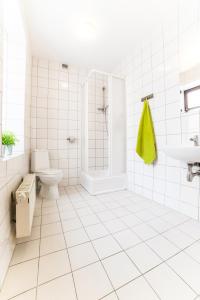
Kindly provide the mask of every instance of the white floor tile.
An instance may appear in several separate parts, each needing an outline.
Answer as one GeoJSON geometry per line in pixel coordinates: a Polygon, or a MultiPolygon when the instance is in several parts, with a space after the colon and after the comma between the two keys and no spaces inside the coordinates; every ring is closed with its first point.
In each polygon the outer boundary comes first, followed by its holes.
{"type": "Polygon", "coordinates": [[[93,245],[97,252],[100,258],[101,259],[105,258],[109,256],[117,253],[121,251],[122,250],[119,246],[118,244],[112,236],[105,236],[107,237],[100,238],[94,241],[93,240],[93,245]]]}
{"type": "Polygon", "coordinates": [[[163,216],[162,217],[163,220],[175,226],[184,222],[185,222],[185,221],[190,219],[189,217],[175,211],[172,211],[168,213],[163,216]]]}
{"type": "Polygon", "coordinates": [[[157,216],[162,216],[172,211],[173,211],[173,210],[167,207],[163,206],[159,204],[156,204],[156,206],[154,201],[152,207],[149,208],[150,212],[151,210],[153,214],[157,216]]]}
{"type": "Polygon", "coordinates": [[[41,216],[35,216],[37,217],[33,217],[33,222],[32,226],[35,227],[36,226],[40,226],[41,224],[41,216]]]}
{"type": "Polygon", "coordinates": [[[81,221],[84,226],[88,226],[93,225],[100,223],[100,221],[97,217],[96,215],[93,214],[89,215],[80,217],[81,221]]]}
{"type": "Polygon", "coordinates": [[[44,199],[42,203],[42,208],[47,207],[57,207],[56,201],[54,200],[44,199]]]}
{"type": "Polygon", "coordinates": [[[48,236],[57,234],[62,233],[62,227],[60,222],[56,222],[58,223],[54,223],[43,225],[41,227],[41,237],[46,237],[48,236]]]}
{"type": "Polygon", "coordinates": [[[58,222],[60,221],[60,218],[59,213],[54,213],[52,214],[43,215],[42,218],[42,225],[47,224],[58,222]]]}
{"type": "Polygon", "coordinates": [[[138,225],[132,228],[132,232],[133,230],[139,237],[140,238],[144,241],[151,238],[156,237],[154,236],[158,235],[158,232],[157,232],[152,228],[146,224],[140,224],[142,225],[138,225]]]}
{"type": "Polygon", "coordinates": [[[174,226],[169,223],[163,220],[161,219],[163,218],[157,218],[155,219],[154,219],[148,222],[149,225],[158,232],[161,233],[170,229],[174,226]]]}
{"type": "Polygon", "coordinates": [[[61,250],[65,248],[65,241],[63,235],[64,234],[59,234],[61,235],[48,236],[50,237],[42,238],[41,240],[40,251],[40,255],[45,255],[56,251],[61,250]]]}
{"type": "Polygon", "coordinates": [[[153,290],[143,278],[141,277],[129,283],[123,287],[118,290],[117,293],[119,300],[126,300],[130,299],[143,300],[157,300],[159,299],[156,294],[153,290]]]}
{"type": "Polygon", "coordinates": [[[183,249],[188,246],[192,244],[195,240],[191,237],[183,232],[176,228],[174,228],[162,234],[165,237],[170,241],[175,244],[178,248],[183,249]]]}
{"type": "Polygon", "coordinates": [[[120,207],[118,208],[112,209],[112,213],[116,216],[119,217],[123,217],[130,214],[130,213],[126,208],[120,207]]]}
{"type": "Polygon", "coordinates": [[[135,215],[131,214],[132,215],[128,215],[121,218],[122,221],[129,227],[133,227],[141,223],[141,220],[137,217],[135,215]]]}
{"type": "Polygon", "coordinates": [[[91,243],[90,242],[88,243],[82,244],[68,249],[69,256],[72,268],[73,271],[88,265],[92,263],[96,262],[99,260],[97,255],[91,243]]]}
{"type": "Polygon", "coordinates": [[[13,265],[9,269],[0,298],[2,300],[14,299],[19,300],[36,300],[36,293],[37,277],[39,282],[37,300],[68,300],[133,300],[175,300],[198,300],[197,293],[200,293],[199,281],[200,275],[200,242],[193,243],[200,238],[200,224],[179,213],[154,202],[126,191],[112,193],[96,196],[91,196],[80,186],[60,189],[61,195],[59,201],[40,200],[37,204],[32,232],[30,237],[18,240],[12,260],[13,265]],[[71,263],[77,292],[77,299],[75,293],[74,284],[71,272],[71,263]],[[144,277],[140,277],[142,272],[150,284],[145,281],[144,277]],[[42,233],[42,237],[40,241],[40,228],[42,233]],[[39,243],[41,256],[39,259],[39,243]],[[114,290],[114,286],[117,290],[118,296],[114,290]],[[21,243],[27,241],[26,245],[21,243]],[[165,263],[161,261],[168,259],[165,263]],[[60,224],[59,215],[62,221],[60,224]],[[184,248],[184,252],[179,251],[184,248]]]}
{"type": "Polygon", "coordinates": [[[127,227],[122,221],[118,219],[113,219],[115,220],[111,220],[104,223],[105,227],[107,228],[110,233],[115,233],[125,229],[127,229],[127,227]]]}
{"type": "Polygon", "coordinates": [[[82,225],[79,219],[77,218],[73,218],[75,219],[66,220],[62,221],[63,231],[65,232],[75,230],[83,227],[82,226],[82,225]]]}
{"type": "Polygon", "coordinates": [[[36,298],[36,289],[32,289],[34,290],[31,290],[20,295],[13,298],[11,299],[14,300],[35,300],[36,298]]]}
{"type": "Polygon", "coordinates": [[[77,217],[77,216],[74,210],[70,210],[66,209],[68,210],[61,210],[60,212],[60,216],[61,220],[69,220],[77,217]]]}
{"type": "Polygon", "coordinates": [[[176,227],[178,228],[182,231],[188,234],[195,239],[200,239],[200,223],[194,220],[192,220],[185,222],[186,223],[179,225],[181,226],[176,227]]]}
{"type": "Polygon", "coordinates": [[[101,299],[104,300],[118,300],[118,299],[115,293],[112,293],[107,296],[101,299]]]}
{"type": "Polygon", "coordinates": [[[192,300],[195,298],[195,294],[185,282],[177,275],[165,264],[162,264],[145,275],[145,276],[149,282],[152,287],[157,293],[162,300],[192,300]]]}
{"type": "Polygon", "coordinates": [[[116,254],[110,257],[103,260],[102,262],[112,283],[115,288],[116,289],[120,287],[140,275],[140,274],[132,262],[127,255],[123,252],[123,253],[116,254]]]}
{"type": "Polygon", "coordinates": [[[6,276],[2,291],[0,295],[0,299],[3,300],[7,300],[17,295],[35,287],[36,287],[37,281],[38,263],[38,259],[34,259],[29,261],[18,264],[9,268],[6,276]]]}
{"type": "Polygon", "coordinates": [[[115,239],[119,242],[120,246],[124,249],[128,249],[128,248],[132,247],[141,242],[141,241],[134,232],[133,232],[129,229],[122,231],[117,233],[113,235],[115,239]]]}
{"type": "Polygon", "coordinates": [[[84,229],[80,229],[71,231],[65,233],[66,243],[67,241],[67,247],[70,247],[78,245],[89,241],[89,239],[84,229]]]}
{"type": "Polygon", "coordinates": [[[74,287],[72,276],[73,275],[69,274],[64,276],[63,276],[56,279],[40,286],[38,288],[38,293],[37,300],[56,300],[54,299],[63,300],[76,300],[75,288],[74,287]]]}
{"type": "Polygon", "coordinates": [[[153,219],[157,217],[150,211],[148,210],[143,210],[138,212],[135,214],[139,219],[141,219],[143,221],[148,221],[153,219]]]}
{"type": "Polygon", "coordinates": [[[139,269],[141,273],[144,273],[155,267],[161,263],[163,261],[155,254],[156,253],[144,243],[137,245],[134,247],[126,251],[128,255],[135,264],[139,269]]]}
{"type": "Polygon", "coordinates": [[[107,210],[108,211],[102,211],[104,212],[97,213],[97,215],[102,222],[104,222],[109,221],[116,218],[116,217],[111,211],[107,210]]]}
{"type": "Polygon", "coordinates": [[[80,217],[85,216],[89,216],[87,215],[93,214],[93,212],[91,208],[87,207],[85,208],[83,208],[77,209],[77,213],[80,217]]]}
{"type": "Polygon", "coordinates": [[[160,235],[159,235],[145,242],[152,248],[163,260],[165,260],[179,252],[180,250],[174,245],[165,238],[160,235]]]}
{"type": "Polygon", "coordinates": [[[37,216],[41,216],[42,214],[42,210],[41,206],[36,207],[38,206],[37,205],[35,206],[34,217],[37,216]]]}
{"type": "Polygon", "coordinates": [[[96,300],[102,298],[106,295],[112,292],[112,287],[108,278],[100,262],[93,264],[84,268],[74,272],[74,278],[77,291],[78,297],[79,300],[96,300]]]}
{"type": "Polygon", "coordinates": [[[70,272],[71,270],[68,255],[66,250],[62,250],[51,254],[40,257],[39,264],[39,273],[38,280],[39,284],[46,282],[55,278],[63,275],[70,272]]]}
{"type": "Polygon", "coordinates": [[[200,276],[200,264],[194,260],[189,256],[183,252],[179,253],[179,254],[167,261],[167,264],[172,267],[175,272],[182,278],[183,278],[186,283],[195,291],[199,294],[200,294],[200,286],[199,282],[200,276]]]}
{"type": "Polygon", "coordinates": [[[81,198],[79,202],[77,199],[77,202],[73,201],[73,205],[75,209],[84,208],[84,207],[88,207],[88,205],[84,202],[83,202],[81,198]]]}
{"type": "Polygon", "coordinates": [[[43,207],[42,210],[42,215],[44,215],[58,213],[58,209],[57,206],[52,206],[48,207],[43,207]]]}
{"type": "Polygon", "coordinates": [[[86,228],[86,230],[91,240],[97,239],[98,238],[103,237],[109,234],[109,233],[105,227],[101,224],[95,224],[97,225],[93,225],[86,228]]]}
{"type": "Polygon", "coordinates": [[[104,207],[106,206],[100,203],[97,203],[93,205],[90,205],[92,210],[94,213],[98,213],[106,210],[108,208],[104,207]]]}
{"type": "Polygon", "coordinates": [[[200,242],[198,241],[192,245],[186,249],[183,251],[188,254],[194,259],[200,263],[200,242]]]}
{"type": "Polygon", "coordinates": [[[37,258],[39,255],[39,246],[40,242],[39,240],[35,240],[33,241],[32,241],[16,245],[11,262],[11,266],[12,265],[23,262],[30,259],[37,258]]]}

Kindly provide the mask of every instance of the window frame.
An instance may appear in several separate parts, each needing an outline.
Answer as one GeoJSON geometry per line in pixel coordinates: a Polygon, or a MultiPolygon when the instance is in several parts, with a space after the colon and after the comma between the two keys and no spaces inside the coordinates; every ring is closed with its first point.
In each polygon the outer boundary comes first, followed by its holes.
{"type": "Polygon", "coordinates": [[[198,90],[200,90],[200,85],[196,85],[196,86],[186,89],[183,91],[184,97],[184,108],[185,112],[187,112],[191,110],[200,108],[200,104],[199,106],[191,107],[191,109],[188,105],[188,94],[193,91],[198,90]]]}
{"type": "MultiPolygon", "coordinates": [[[[13,153],[8,156],[3,156],[3,146],[1,141],[0,152],[0,160],[8,160],[24,154],[26,150],[25,147],[25,121],[26,113],[25,115],[26,103],[26,91],[27,87],[26,83],[27,77],[26,71],[27,63],[27,48],[26,33],[24,27],[24,21],[23,14],[21,6],[18,2],[18,0],[15,0],[16,16],[13,23],[9,20],[12,20],[10,14],[9,6],[13,4],[11,0],[7,7],[5,3],[3,3],[2,16],[2,51],[1,55],[2,67],[0,71],[1,73],[1,79],[2,89],[0,92],[1,99],[0,104],[1,121],[0,132],[1,137],[4,131],[10,131],[14,133],[19,140],[18,145],[20,147],[14,147],[13,153]],[[13,55],[12,53],[12,58],[14,58],[14,63],[21,66],[20,70],[23,70],[23,76],[20,77],[21,79],[20,85],[16,87],[11,85],[8,90],[8,75],[16,75],[13,71],[13,65],[8,67],[9,58],[8,55],[8,49],[11,48],[12,44],[16,45],[17,51],[20,47],[20,54],[23,53],[24,57],[19,56],[17,52],[13,55]],[[21,116],[20,121],[21,126],[18,126],[18,130],[20,127],[20,131],[16,133],[13,128],[13,124],[10,126],[5,126],[12,118],[8,117],[8,107],[13,104],[19,108],[21,107],[22,113],[17,114],[21,116]],[[20,98],[20,101],[12,102],[7,96],[7,92],[13,91],[17,93],[23,89],[23,91],[20,97],[17,95],[16,99],[20,98]],[[19,37],[16,38],[15,27],[19,32],[19,37]],[[24,84],[21,86],[22,79],[24,84]]],[[[18,125],[18,118],[14,118],[14,122],[18,125]]],[[[17,71],[19,68],[17,65],[17,71]]]]}

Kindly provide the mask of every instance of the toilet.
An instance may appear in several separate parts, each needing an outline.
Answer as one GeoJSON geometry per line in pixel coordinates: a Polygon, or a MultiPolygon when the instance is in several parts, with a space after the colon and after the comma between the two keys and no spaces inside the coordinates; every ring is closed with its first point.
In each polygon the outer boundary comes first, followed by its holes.
{"type": "Polygon", "coordinates": [[[47,199],[58,199],[59,197],[58,185],[61,180],[63,176],[62,170],[58,169],[54,169],[50,168],[49,155],[47,150],[36,149],[32,151],[31,158],[31,171],[35,173],[39,178],[41,182],[41,185],[40,196],[47,199]]]}

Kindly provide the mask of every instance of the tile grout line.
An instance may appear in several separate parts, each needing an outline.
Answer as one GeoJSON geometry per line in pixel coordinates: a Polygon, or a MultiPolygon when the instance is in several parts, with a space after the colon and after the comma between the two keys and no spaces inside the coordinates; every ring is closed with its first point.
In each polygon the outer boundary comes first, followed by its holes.
{"type": "Polygon", "coordinates": [[[181,275],[176,272],[177,271],[173,269],[168,263],[168,261],[166,261],[166,265],[179,277],[191,290],[196,294],[197,297],[198,293],[193,289],[193,286],[192,288],[186,280],[185,282],[185,278],[184,280],[181,275]]]}
{"type": "MultiPolygon", "coordinates": [[[[39,254],[38,263],[37,278],[36,289],[35,300],[37,300],[38,294],[38,287],[39,275],[40,263],[40,259],[41,243],[41,238],[42,222],[42,215],[41,217],[40,232],[39,248],[39,254]]],[[[42,211],[43,205],[43,199],[42,197],[41,209],[42,211]]]]}
{"type": "MultiPolygon", "coordinates": [[[[108,221],[108,222],[113,220],[118,219],[122,222],[124,223],[127,228],[125,229],[120,230],[114,233],[114,234],[120,232],[124,230],[130,229],[135,234],[141,239],[137,234],[138,233],[134,232],[134,227],[141,226],[139,225],[145,224],[149,226],[155,231],[157,230],[149,224],[148,221],[145,221],[141,219],[141,223],[136,224],[136,225],[131,227],[126,224],[122,219],[122,217],[114,216],[116,217],[108,221]]],[[[172,227],[168,229],[161,232],[157,232],[157,235],[159,235],[163,236],[163,233],[167,232],[185,223],[190,220],[186,220],[176,225],[173,225],[171,224],[172,227]]],[[[87,226],[85,226],[83,223],[83,227],[86,227],[86,228],[91,227],[98,224],[102,224],[104,227],[105,225],[100,219],[99,223],[91,224],[87,226]]],[[[166,237],[165,236],[163,237],[169,241],[169,242],[173,244],[177,247],[177,245],[175,244],[166,237]]],[[[155,219],[162,219],[162,216],[156,216],[155,219]]],[[[97,216],[98,220],[99,218],[96,213],[97,212],[93,212],[93,214],[97,216]]],[[[151,238],[144,240],[142,240],[142,242],[145,241],[149,241],[147,240],[152,239],[152,236],[151,238]]],[[[69,232],[79,230],[78,227],[77,229],[71,230],[69,232]]],[[[184,232],[183,233],[185,234],[189,236],[189,235],[184,232]]],[[[164,215],[166,215],[171,212],[169,212],[164,215]]],[[[64,220],[61,220],[61,224],[62,222],[64,220]]],[[[111,234],[113,234],[113,233],[108,232],[111,234]]],[[[132,214],[134,213],[130,213],[130,215],[132,214]]],[[[90,215],[85,215],[87,216],[91,215],[89,214],[90,215]]],[[[129,215],[128,213],[127,217],[129,215]]],[[[73,220],[73,219],[74,218],[70,219],[73,220]]],[[[190,237],[192,238],[191,235],[190,237]]],[[[50,224],[52,224],[51,222],[50,224]]],[[[179,230],[181,230],[180,228],[179,230]]],[[[69,231],[65,231],[67,232],[69,231]]],[[[99,239],[98,237],[97,239],[99,239]]]]}
{"type": "MultiPolygon", "coordinates": [[[[142,274],[140,270],[137,266],[132,259],[131,259],[126,251],[129,249],[134,248],[137,244],[129,248],[125,249],[123,249],[119,243],[111,233],[112,238],[114,238],[114,239],[122,250],[122,251],[113,254],[107,257],[102,259],[98,256],[100,261],[102,264],[102,261],[119,253],[124,253],[131,261],[138,271],[140,275],[133,279],[127,282],[123,285],[116,289],[113,287],[118,299],[119,299],[117,294],[116,291],[124,286],[128,285],[131,281],[132,282],[137,279],[141,277],[145,278],[144,279],[150,287],[155,293],[158,297],[160,299],[159,295],[157,293],[152,287],[149,283],[144,276],[144,274],[150,272],[151,270],[146,271],[148,272],[143,273],[142,274]]],[[[103,264],[103,267],[110,281],[111,281],[108,275],[106,270],[105,269],[103,264]]],[[[164,263],[163,259],[160,260],[162,260],[161,264],[164,263]]],[[[102,221],[101,222],[100,224],[104,225],[102,221]]],[[[94,249],[96,253],[98,254],[93,246],[94,249]]],[[[93,245],[93,241],[91,241],[92,245],[93,245]]],[[[105,296],[102,298],[101,299],[105,298],[105,296]]],[[[157,266],[153,267],[156,268],[157,266]]],[[[156,252],[155,254],[157,255],[156,252]]]]}
{"type": "MultiPolygon", "coordinates": [[[[63,229],[62,221],[61,224],[62,232],[65,243],[67,253],[70,266],[71,272],[73,283],[75,294],[76,299],[78,300],[78,296],[76,287],[75,282],[74,276],[73,275],[71,262],[67,246],[67,243],[63,229]]],[[[56,200],[57,207],[58,209],[58,200],[56,200]]],[[[59,215],[60,217],[60,212],[59,215]]],[[[61,217],[60,220],[61,221],[61,217]]]]}
{"type": "MultiPolygon", "coordinates": [[[[109,277],[107,272],[98,254],[89,236],[84,227],[85,232],[90,240],[91,246],[92,244],[93,249],[95,252],[98,258],[100,263],[101,263],[102,268],[104,269],[105,273],[106,274],[108,279],[110,283],[112,288],[113,288],[113,291],[115,291],[115,289],[110,278],[109,277]]],[[[118,300],[120,300],[118,297],[117,293],[116,295],[118,300]]],[[[82,224],[80,217],[79,218],[79,219],[82,224]]],[[[79,191],[78,192],[80,195],[79,191]]]]}
{"type": "MultiPolygon", "coordinates": [[[[196,240],[191,244],[187,246],[175,254],[171,256],[165,260],[164,261],[162,257],[160,257],[162,261],[160,264],[154,267],[141,275],[150,286],[159,298],[160,298],[156,291],[153,289],[151,285],[145,277],[145,274],[149,273],[152,269],[154,269],[160,265],[164,263],[166,263],[170,268],[173,271],[177,274],[179,278],[183,280],[191,289],[196,295],[197,293],[197,292],[193,290],[193,289],[178,273],[169,266],[167,262],[172,258],[176,256],[200,240],[200,239],[198,240],[196,242],[196,240]]],[[[155,254],[159,256],[148,244],[147,245],[145,240],[144,243],[144,244],[152,250],[155,254]]],[[[133,263],[140,273],[141,273],[138,267],[137,266],[129,256],[127,253],[126,253],[133,263]]],[[[189,220],[187,220],[179,224],[174,226],[172,229],[173,229],[182,224],[183,224],[189,220]]],[[[135,245],[132,247],[125,250],[124,251],[124,252],[128,250],[129,249],[133,248],[138,245],[140,244],[140,243],[136,245],[135,245]]],[[[178,248],[174,243],[170,241],[166,238],[169,242],[173,244],[178,248]]],[[[162,233],[159,233],[158,235],[162,236],[162,233]]],[[[125,285],[129,284],[129,282],[125,284],[125,285]]],[[[136,278],[131,281],[131,282],[135,280],[136,278]]],[[[194,260],[190,255],[189,256],[194,260]]],[[[115,238],[114,235],[113,238],[115,238]]],[[[116,242],[118,242],[117,239],[116,242]]],[[[112,257],[114,255],[113,253],[112,257]]]]}
{"type": "MultiPolygon", "coordinates": [[[[167,263],[168,260],[179,254],[192,245],[198,242],[200,239],[196,239],[198,240],[193,240],[195,241],[191,244],[185,247],[180,251],[169,258],[163,261],[161,264],[163,263],[167,263]]],[[[40,241],[41,243],[41,233],[42,222],[41,223],[38,227],[40,226],[40,241]]],[[[177,274],[173,269],[173,268],[170,267],[181,279],[182,280],[185,282],[182,277],[177,274]]],[[[147,270],[149,271],[141,275],[142,276],[151,271],[152,270],[147,270]]],[[[104,222],[102,221],[100,221],[100,225],[101,223],[104,227],[104,222]]],[[[194,260],[199,263],[198,261],[197,261],[192,257],[188,254],[187,255],[189,256],[194,260]]],[[[171,229],[175,228],[181,224],[177,224],[179,225],[176,225],[171,229]]],[[[59,207],[57,202],[56,200],[58,210],[59,212],[59,207]]],[[[112,233],[107,234],[110,235],[114,238],[112,233]]],[[[129,249],[124,250],[123,248],[122,252],[124,252],[128,250],[129,249]]],[[[183,231],[183,233],[189,236],[188,234],[183,231]]],[[[91,239],[90,241],[93,246],[93,242],[91,239]]],[[[63,230],[63,234],[65,237],[65,233],[63,230]]],[[[185,223],[189,220],[187,220],[182,223],[185,223]]],[[[84,231],[85,230],[85,226],[83,226],[84,231]]],[[[66,249],[68,249],[67,244],[66,245],[66,249]]],[[[60,250],[56,251],[53,252],[55,252],[62,251],[60,250]]],[[[162,233],[159,234],[157,234],[162,236],[162,233]]],[[[42,216],[41,214],[41,221],[42,221],[42,216]]],[[[38,275],[39,273],[39,267],[38,269],[38,275]]],[[[187,283],[187,282],[185,283],[191,288],[187,283]]],[[[81,195],[79,191],[77,190],[80,195],[81,195]]],[[[80,197],[85,200],[82,196],[80,197]]],[[[134,245],[133,247],[129,247],[131,248],[135,247],[134,245]]],[[[116,254],[116,253],[112,255],[110,256],[112,256],[116,254]]],[[[77,211],[76,207],[75,210],[76,211],[77,211]]],[[[172,244],[174,243],[170,241],[172,244]]],[[[141,241],[144,242],[145,244],[145,241],[141,241]]],[[[72,199],[69,200],[72,201],[72,199]]],[[[51,253],[46,254],[47,255],[51,253]]],[[[100,259],[99,259],[100,261],[102,260],[100,259]]],[[[57,278],[52,279],[53,280],[57,278]]],[[[42,202],[43,204],[43,199],[42,202]]],[[[61,220],[60,221],[62,224],[61,220]]],[[[148,244],[147,245],[149,248],[148,244]]],[[[155,252],[153,249],[152,250],[155,252]]],[[[156,254],[158,255],[157,252],[156,254]]],[[[130,258],[129,255],[128,257],[130,258]]],[[[38,262],[39,264],[39,259],[38,262]]],[[[155,268],[158,266],[154,267],[155,268]]],[[[136,279],[132,280],[133,281],[136,279]]],[[[43,283],[44,284],[47,282],[43,283]]],[[[38,288],[38,283],[37,286],[38,288]]],[[[196,291],[195,293],[197,294],[196,291]]],[[[108,210],[110,210],[109,208],[108,210]]],[[[130,227],[129,229],[131,229],[130,227]]],[[[56,233],[55,235],[57,235],[56,233]]],[[[34,257],[33,259],[35,259],[34,257]]],[[[22,261],[21,263],[23,263],[22,261]]],[[[64,276],[63,274],[62,276],[64,276]]],[[[61,277],[60,275],[59,277],[61,277]]],[[[126,284],[128,284],[127,282],[126,284]]],[[[10,299],[12,299],[11,297],[10,299]]],[[[79,218],[80,220],[80,217],[79,218]]],[[[121,249],[121,246],[120,247],[121,249]]],[[[67,251],[68,253],[68,250],[67,251]]]]}
{"type": "MultiPolygon", "coordinates": [[[[168,259],[164,260],[160,257],[162,261],[162,262],[163,263],[159,264],[160,265],[164,263],[167,263],[168,260],[174,257],[182,252],[186,249],[192,245],[190,245],[186,247],[182,250],[181,250],[175,254],[169,257],[168,259]]],[[[179,277],[181,279],[196,293],[194,294],[197,294],[188,283],[183,280],[182,277],[181,277],[175,272],[179,277]]],[[[159,256],[149,245],[144,242],[146,245],[147,246],[151,248],[151,249],[155,254],[159,256]]],[[[152,270],[149,270],[145,273],[141,274],[142,277],[144,277],[146,281],[147,281],[145,277],[142,275],[144,275],[152,270]]],[[[135,266],[139,271],[141,273],[137,266],[132,260],[131,258],[131,260],[135,266]]],[[[134,246],[132,247],[128,249],[130,249],[136,247],[134,246]]],[[[132,280],[131,281],[131,282],[135,280],[136,279],[138,279],[136,278],[132,280]]],[[[192,244],[196,243],[196,242],[195,240],[192,244]]],[[[123,252],[124,252],[128,255],[125,251],[124,249],[123,252]]],[[[114,254],[110,256],[116,255],[114,254]]],[[[156,267],[158,266],[154,267],[154,270],[156,267]]],[[[129,283],[129,282],[125,284],[125,285],[129,283]]],[[[151,286],[149,283],[149,282],[147,283],[151,286]]],[[[173,228],[176,227],[175,225],[173,228]]],[[[115,239],[114,235],[113,238],[115,239]]],[[[160,235],[162,236],[163,235],[159,234],[160,235]]],[[[118,242],[117,239],[116,242],[118,242]]],[[[184,223],[187,221],[183,222],[184,223]]],[[[172,243],[171,240],[170,242],[172,243]]],[[[128,250],[127,248],[126,251],[128,250]]],[[[130,258],[129,255],[128,257],[130,258]]],[[[173,270],[172,267],[171,269],[173,270]]],[[[154,290],[153,287],[152,289],[154,290]]]]}

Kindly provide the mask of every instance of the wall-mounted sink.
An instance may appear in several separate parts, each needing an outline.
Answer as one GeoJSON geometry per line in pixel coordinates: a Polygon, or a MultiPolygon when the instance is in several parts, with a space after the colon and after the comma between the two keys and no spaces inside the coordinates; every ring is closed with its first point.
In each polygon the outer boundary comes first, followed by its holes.
{"type": "Polygon", "coordinates": [[[164,152],[171,157],[178,160],[188,163],[200,163],[200,146],[188,146],[181,145],[179,146],[167,146],[164,148],[164,152]]]}

